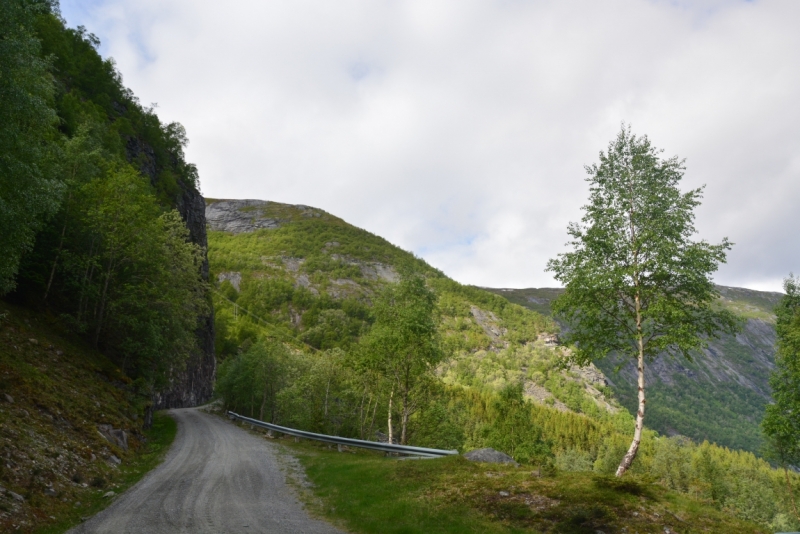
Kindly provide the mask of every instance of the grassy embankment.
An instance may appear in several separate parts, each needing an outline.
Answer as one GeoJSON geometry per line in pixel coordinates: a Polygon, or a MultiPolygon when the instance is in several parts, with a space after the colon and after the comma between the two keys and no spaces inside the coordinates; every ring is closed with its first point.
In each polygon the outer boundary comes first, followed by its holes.
{"type": "Polygon", "coordinates": [[[757,525],[737,519],[692,496],[671,491],[632,475],[622,480],[590,473],[564,473],[542,474],[537,469],[470,462],[459,456],[440,459],[402,461],[365,451],[341,454],[321,444],[309,442],[294,443],[287,439],[281,441],[300,459],[313,486],[314,497],[307,500],[312,511],[355,533],[455,533],[518,533],[525,532],[558,533],[634,532],[645,533],[752,533],[767,532],[757,525]]]}
{"type": "Polygon", "coordinates": [[[0,303],[0,464],[0,532],[62,532],[105,507],[113,501],[113,496],[104,497],[108,492],[121,493],[159,463],[174,437],[176,429],[174,420],[158,414],[151,430],[142,431],[142,406],[132,391],[130,380],[110,361],[75,337],[59,328],[55,318],[15,306],[5,302],[0,303]],[[128,450],[104,438],[97,429],[100,423],[124,430],[128,435],[128,450]]]}

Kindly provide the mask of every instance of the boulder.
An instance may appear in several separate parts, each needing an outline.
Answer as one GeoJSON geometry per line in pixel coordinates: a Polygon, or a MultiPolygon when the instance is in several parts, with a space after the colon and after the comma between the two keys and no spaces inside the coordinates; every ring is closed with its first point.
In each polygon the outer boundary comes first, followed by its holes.
{"type": "Polygon", "coordinates": [[[481,449],[477,449],[464,454],[464,458],[471,461],[488,463],[513,464],[515,467],[519,465],[513,458],[506,454],[491,448],[485,448],[481,449]]]}
{"type": "Polygon", "coordinates": [[[99,424],[97,426],[100,433],[104,438],[110,442],[115,444],[124,450],[128,450],[128,437],[126,432],[121,429],[114,429],[111,425],[105,424],[99,424]]]}

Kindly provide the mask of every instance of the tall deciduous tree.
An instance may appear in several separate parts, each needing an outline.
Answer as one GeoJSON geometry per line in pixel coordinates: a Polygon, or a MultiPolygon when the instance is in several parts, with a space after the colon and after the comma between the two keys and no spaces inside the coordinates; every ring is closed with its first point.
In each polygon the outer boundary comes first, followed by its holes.
{"type": "Polygon", "coordinates": [[[690,352],[704,347],[708,339],[723,331],[734,332],[739,324],[730,312],[713,308],[719,293],[710,279],[732,246],[727,239],[716,245],[694,240],[694,210],[700,203],[702,188],[682,193],[678,187],[685,169],[683,161],[676,158],[662,159],[646,136],[636,137],[625,126],[600,157],[600,163],[587,167],[590,196],[580,223],[571,223],[568,228],[572,250],[550,260],[547,267],[565,287],[565,292],[553,303],[553,312],[571,325],[565,340],[576,344],[571,358],[581,366],[614,352],[631,357],[637,362],[638,382],[638,407],[633,441],[615,473],[620,477],[629,469],[637,453],[641,438],[645,413],[645,363],[661,353],[678,354],[691,359],[690,352]]]}
{"type": "Polygon", "coordinates": [[[767,438],[770,456],[779,462],[783,468],[795,515],[800,519],[788,473],[788,466],[800,466],[800,280],[791,276],[784,281],[785,294],[776,308],[777,323],[776,328],[778,337],[776,367],[770,379],[770,383],[774,402],[766,407],[762,427],[767,438]]]}
{"type": "Polygon", "coordinates": [[[36,15],[48,9],[48,2],[29,0],[3,0],[0,4],[0,259],[0,295],[14,288],[16,275],[22,255],[32,247],[35,235],[44,219],[56,212],[63,187],[54,171],[57,155],[56,112],[52,109],[53,85],[47,62],[40,56],[40,44],[33,34],[33,27],[36,15]]]}
{"type": "Polygon", "coordinates": [[[420,385],[425,374],[430,372],[441,361],[443,354],[440,345],[434,314],[436,305],[435,296],[426,286],[423,278],[409,277],[394,285],[388,286],[379,296],[374,306],[375,322],[371,330],[362,343],[364,361],[368,367],[378,370],[388,378],[391,385],[388,412],[388,425],[391,440],[393,434],[392,423],[392,405],[396,395],[400,403],[401,432],[400,441],[403,445],[407,442],[409,417],[416,411],[415,389],[420,385]]]}

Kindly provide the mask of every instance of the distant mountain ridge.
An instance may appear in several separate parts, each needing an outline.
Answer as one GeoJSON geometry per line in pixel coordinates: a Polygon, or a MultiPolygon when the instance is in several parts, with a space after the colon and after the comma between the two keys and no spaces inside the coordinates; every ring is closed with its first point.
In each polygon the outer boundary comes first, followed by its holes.
{"type": "MultiPolygon", "coordinates": [[[[670,435],[681,434],[697,440],[707,439],[726,446],[758,452],[761,446],[760,423],[765,405],[770,401],[769,375],[774,367],[775,347],[774,308],[783,294],[717,285],[721,295],[719,304],[733,311],[745,320],[742,332],[735,336],[724,336],[711,342],[707,349],[696,355],[693,362],[661,356],[646,367],[646,380],[650,402],[647,406],[646,424],[664,434],[670,435]]],[[[617,397],[630,411],[636,405],[636,375],[633,363],[611,357],[596,363],[608,378],[617,397]]],[[[513,302],[550,316],[550,304],[563,290],[559,288],[484,288],[513,302]]]]}

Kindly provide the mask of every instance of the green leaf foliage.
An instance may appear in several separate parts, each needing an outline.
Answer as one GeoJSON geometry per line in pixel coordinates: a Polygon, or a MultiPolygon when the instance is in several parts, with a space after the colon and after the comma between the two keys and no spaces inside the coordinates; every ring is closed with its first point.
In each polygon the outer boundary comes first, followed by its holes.
{"type": "Polygon", "coordinates": [[[186,132],[178,123],[162,124],[152,108],[144,108],[124,85],[112,61],[98,55],[99,40],[83,28],[67,29],[55,2],[15,0],[0,5],[0,165],[0,252],[6,260],[0,267],[0,294],[17,285],[12,298],[37,306],[43,306],[121,366],[147,392],[166,385],[171,373],[180,371],[189,354],[197,348],[196,335],[199,317],[210,315],[205,273],[205,251],[195,244],[176,208],[185,206],[187,193],[196,195],[197,170],[185,161],[186,132]]]}
{"type": "Polygon", "coordinates": [[[695,233],[693,211],[700,204],[701,188],[682,193],[678,187],[684,171],[683,161],[673,158],[661,159],[647,137],[637,137],[624,127],[605,153],[600,153],[600,163],[587,167],[590,197],[581,222],[569,225],[571,252],[564,253],[548,263],[548,269],[565,287],[565,292],[552,303],[553,313],[571,325],[565,339],[575,344],[574,360],[583,363],[605,357],[610,351],[637,357],[639,338],[643,343],[644,356],[649,359],[663,352],[679,353],[687,358],[720,331],[735,331],[738,322],[732,313],[712,307],[719,294],[711,279],[731,245],[726,239],[717,245],[691,240],[695,233]]]}
{"type": "Polygon", "coordinates": [[[786,474],[787,490],[792,497],[793,512],[800,522],[800,516],[794,498],[794,489],[788,474],[788,466],[800,466],[800,280],[791,276],[784,283],[785,295],[776,308],[778,343],[778,351],[775,370],[770,378],[770,383],[774,402],[766,407],[762,427],[767,440],[767,455],[782,466],[786,474]]]}
{"type": "Polygon", "coordinates": [[[57,118],[53,106],[54,90],[49,61],[43,56],[34,28],[36,17],[47,10],[47,3],[25,0],[7,0],[0,4],[0,102],[0,258],[0,296],[15,288],[15,279],[22,256],[32,248],[36,233],[47,219],[57,210],[63,188],[57,172],[58,156],[57,118]]]}

